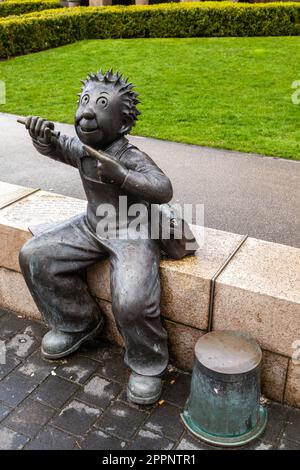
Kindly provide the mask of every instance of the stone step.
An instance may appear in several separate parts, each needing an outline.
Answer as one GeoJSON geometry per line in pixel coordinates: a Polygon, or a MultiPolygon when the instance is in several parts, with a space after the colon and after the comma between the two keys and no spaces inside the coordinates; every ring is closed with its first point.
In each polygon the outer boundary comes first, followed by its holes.
{"type": "MultiPolygon", "coordinates": [[[[270,398],[300,407],[300,321],[300,249],[249,238],[242,245],[216,280],[213,314],[213,329],[237,329],[249,332],[260,344],[264,351],[262,375],[263,393],[270,398]]],[[[243,239],[242,235],[234,234],[207,228],[191,226],[200,246],[196,255],[182,260],[161,260],[162,297],[161,302],[162,313],[169,336],[171,360],[184,370],[191,370],[193,362],[194,346],[198,338],[207,331],[210,308],[211,280],[243,239]]],[[[0,255],[0,306],[25,316],[35,318],[40,317],[20,272],[18,254],[23,243],[31,237],[30,228],[45,224],[53,225],[85,211],[86,207],[85,201],[43,191],[37,191],[6,184],[0,185],[0,240],[2,248],[0,255]]],[[[122,345],[122,339],[116,327],[112,314],[109,275],[109,262],[105,260],[88,271],[88,284],[108,319],[107,336],[122,345]]]]}

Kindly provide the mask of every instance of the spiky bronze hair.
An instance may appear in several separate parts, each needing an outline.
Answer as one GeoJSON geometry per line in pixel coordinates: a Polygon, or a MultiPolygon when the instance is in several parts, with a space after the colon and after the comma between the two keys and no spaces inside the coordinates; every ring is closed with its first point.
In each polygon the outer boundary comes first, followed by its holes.
{"type": "Polygon", "coordinates": [[[128,120],[131,129],[133,127],[138,119],[138,117],[141,113],[136,107],[139,102],[138,95],[137,93],[133,91],[134,86],[132,83],[128,82],[128,78],[123,78],[121,73],[117,71],[114,73],[112,69],[111,69],[104,73],[103,73],[101,69],[95,74],[93,73],[88,74],[86,80],[81,80],[82,86],[81,91],[78,95],[80,96],[87,87],[92,83],[96,84],[98,83],[102,83],[115,89],[118,93],[122,101],[123,109],[123,114],[128,120]]]}

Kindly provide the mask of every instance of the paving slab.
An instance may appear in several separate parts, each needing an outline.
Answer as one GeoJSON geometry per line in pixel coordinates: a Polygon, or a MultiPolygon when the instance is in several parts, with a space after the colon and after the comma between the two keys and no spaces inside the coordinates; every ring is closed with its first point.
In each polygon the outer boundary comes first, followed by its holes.
{"type": "Polygon", "coordinates": [[[78,442],[78,438],[70,435],[58,429],[49,426],[45,428],[31,441],[28,444],[25,448],[27,450],[75,450],[80,448],[78,442]]]}
{"type": "Polygon", "coordinates": [[[210,446],[203,442],[202,442],[195,438],[191,435],[186,432],[185,432],[177,447],[175,448],[178,450],[189,451],[206,450],[210,450],[212,449],[217,450],[220,448],[210,446]]]}
{"type": "Polygon", "coordinates": [[[111,436],[99,430],[93,431],[89,433],[81,445],[81,449],[92,450],[107,450],[111,451],[118,450],[126,450],[126,442],[111,436]]]}
{"type": "Polygon", "coordinates": [[[106,410],[104,412],[96,422],[95,426],[100,429],[119,438],[126,440],[130,440],[134,435],[139,428],[144,422],[147,417],[146,411],[137,410],[124,403],[117,402],[106,410]]]}
{"type": "Polygon", "coordinates": [[[61,361],[57,361],[58,366],[56,370],[57,375],[77,383],[85,383],[91,375],[95,372],[98,367],[98,363],[95,361],[88,358],[79,356],[78,355],[74,355],[61,361]]]}
{"type": "Polygon", "coordinates": [[[81,436],[85,435],[95,422],[101,413],[101,411],[84,403],[74,400],[73,400],[63,408],[51,422],[52,425],[66,431],[76,435],[81,436]]]}
{"type": "Polygon", "coordinates": [[[7,353],[5,364],[1,364],[0,371],[0,380],[4,378],[5,377],[20,364],[20,360],[15,357],[8,354],[7,353]]]}
{"type": "Polygon", "coordinates": [[[12,412],[8,416],[3,423],[6,427],[7,426],[15,431],[23,434],[30,437],[33,437],[43,428],[53,415],[55,411],[47,406],[41,404],[30,399],[26,399],[23,403],[12,412]]]}
{"type": "Polygon", "coordinates": [[[112,382],[101,377],[95,374],[84,386],[82,391],[82,389],[76,394],[76,398],[91,405],[95,405],[102,409],[104,409],[111,404],[112,400],[117,396],[121,389],[121,387],[118,383],[112,382]]]}
{"type": "Polygon", "coordinates": [[[56,376],[50,375],[36,390],[32,397],[34,399],[45,404],[50,406],[54,408],[61,408],[72,395],[78,390],[78,386],[73,383],[56,376]]]}
{"type": "Polygon", "coordinates": [[[33,391],[36,386],[30,377],[23,376],[14,372],[10,373],[10,374],[0,381],[0,400],[7,404],[11,406],[17,406],[33,391]]]}
{"type": "Polygon", "coordinates": [[[8,428],[4,427],[1,426],[0,431],[0,449],[3,450],[21,450],[28,441],[29,439],[23,435],[16,432],[8,428]]]}
{"type": "MultiPolygon", "coordinates": [[[[44,361],[39,355],[39,350],[27,357],[15,356],[11,350],[9,357],[17,360],[8,366],[0,365],[0,371],[6,367],[5,374],[0,375],[0,450],[5,449],[70,450],[74,449],[115,450],[131,449],[158,450],[211,450],[215,448],[205,444],[185,430],[179,416],[189,394],[191,375],[183,372],[170,365],[163,376],[164,390],[161,403],[146,407],[135,405],[127,400],[124,377],[118,379],[118,371],[122,376],[123,350],[109,343],[98,343],[98,355],[94,344],[89,356],[88,346],[73,356],[73,362],[82,358],[97,362],[99,369],[83,384],[81,379],[76,383],[56,375],[56,369],[62,361],[44,361]],[[105,376],[99,374],[100,369],[105,376]],[[106,360],[108,366],[105,371],[106,360]],[[114,362],[118,367],[113,367],[114,362]]],[[[246,450],[269,450],[278,448],[284,450],[300,450],[300,411],[268,400],[264,403],[268,407],[269,419],[265,433],[257,440],[242,448],[246,450]]],[[[14,321],[14,315],[7,312],[2,316],[11,321],[10,331],[13,337],[19,333],[19,323],[14,321]]],[[[88,377],[91,371],[90,362],[80,361],[80,378],[84,369],[88,377]]],[[[40,344],[41,338],[37,338],[40,344]]]]}
{"type": "Polygon", "coordinates": [[[284,434],[285,435],[287,439],[294,441],[300,444],[300,428],[299,424],[300,416],[300,410],[298,409],[291,409],[287,420],[287,425],[285,429],[284,434]]]}
{"type": "Polygon", "coordinates": [[[52,361],[48,361],[44,360],[41,356],[40,349],[39,349],[28,358],[17,368],[17,372],[31,378],[31,380],[38,384],[42,383],[51,373],[55,373],[57,367],[56,363],[52,361]]]}
{"type": "Polygon", "coordinates": [[[174,446],[173,442],[150,431],[149,430],[141,429],[134,440],[130,445],[129,443],[128,449],[133,450],[172,450],[174,446]]]}
{"type": "Polygon", "coordinates": [[[7,406],[3,404],[0,404],[0,421],[2,421],[10,412],[11,410],[12,409],[7,406]]]}
{"type": "Polygon", "coordinates": [[[180,418],[180,414],[181,410],[170,404],[166,403],[163,403],[154,409],[149,418],[146,422],[144,426],[148,429],[156,433],[166,437],[174,441],[176,441],[180,438],[184,431],[184,426],[180,418]]]}

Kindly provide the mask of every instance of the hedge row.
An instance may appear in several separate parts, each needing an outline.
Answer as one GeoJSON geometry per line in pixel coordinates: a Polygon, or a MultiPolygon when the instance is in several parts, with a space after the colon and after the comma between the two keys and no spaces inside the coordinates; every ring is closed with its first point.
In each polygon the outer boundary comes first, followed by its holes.
{"type": "Polygon", "coordinates": [[[41,11],[42,10],[55,9],[59,8],[60,4],[59,5],[59,0],[8,0],[0,3],[0,17],[5,17],[13,15],[21,15],[33,12],[41,11]]]}
{"type": "Polygon", "coordinates": [[[37,51],[70,43],[84,39],[162,37],[214,37],[300,35],[300,3],[279,3],[255,4],[224,2],[194,2],[192,3],[174,3],[146,6],[81,7],[77,8],[50,10],[24,15],[0,19],[0,58],[37,51]]]}

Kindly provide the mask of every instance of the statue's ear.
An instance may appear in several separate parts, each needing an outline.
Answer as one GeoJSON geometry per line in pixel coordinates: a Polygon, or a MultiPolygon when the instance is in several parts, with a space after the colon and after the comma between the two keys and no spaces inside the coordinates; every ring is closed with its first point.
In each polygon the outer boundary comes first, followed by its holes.
{"type": "Polygon", "coordinates": [[[123,135],[124,135],[130,132],[132,125],[131,119],[129,117],[125,116],[123,120],[123,122],[122,126],[120,130],[120,134],[123,135]]]}

